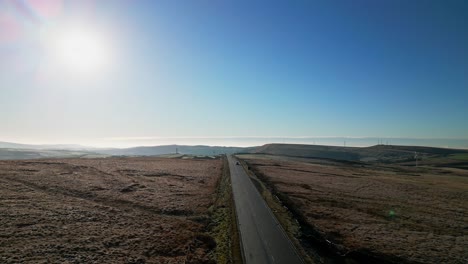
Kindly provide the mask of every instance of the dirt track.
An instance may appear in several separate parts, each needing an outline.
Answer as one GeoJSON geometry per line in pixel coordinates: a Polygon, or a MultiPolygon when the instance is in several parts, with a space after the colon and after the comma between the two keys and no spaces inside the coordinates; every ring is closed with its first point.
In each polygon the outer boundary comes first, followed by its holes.
{"type": "Polygon", "coordinates": [[[110,159],[74,159],[22,161],[0,161],[0,235],[0,263],[37,263],[54,262],[77,263],[89,262],[104,263],[182,263],[212,262],[211,252],[215,246],[213,238],[206,233],[210,222],[208,211],[213,202],[213,194],[222,169],[222,160],[189,160],[146,158],[114,158],[110,159]]]}

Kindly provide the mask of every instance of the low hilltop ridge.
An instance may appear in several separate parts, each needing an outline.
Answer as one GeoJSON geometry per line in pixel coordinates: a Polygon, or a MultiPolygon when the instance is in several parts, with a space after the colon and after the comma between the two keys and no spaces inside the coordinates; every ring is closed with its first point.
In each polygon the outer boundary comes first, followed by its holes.
{"type": "Polygon", "coordinates": [[[250,153],[255,154],[263,154],[287,156],[310,158],[320,158],[352,161],[375,162],[402,163],[415,161],[417,159],[427,163],[427,161],[436,162],[444,160],[447,162],[451,161],[456,162],[468,162],[464,157],[468,155],[468,150],[429,147],[415,146],[376,145],[369,147],[342,147],[334,146],[312,145],[290,144],[267,144],[253,149],[250,153]]]}
{"type": "Polygon", "coordinates": [[[359,148],[349,147],[339,147],[333,146],[313,145],[290,144],[267,144],[256,148],[251,151],[251,153],[278,155],[286,156],[323,158],[344,160],[359,161],[361,157],[355,151],[359,148]]]}

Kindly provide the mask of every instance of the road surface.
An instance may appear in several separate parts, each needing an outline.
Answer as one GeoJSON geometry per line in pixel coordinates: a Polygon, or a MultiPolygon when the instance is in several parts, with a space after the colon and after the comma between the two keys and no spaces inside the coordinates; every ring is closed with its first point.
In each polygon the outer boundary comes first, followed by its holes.
{"type": "Polygon", "coordinates": [[[236,160],[233,156],[228,156],[232,185],[234,199],[239,227],[240,237],[244,260],[246,264],[255,263],[255,264],[272,263],[303,264],[302,260],[298,255],[292,243],[284,232],[268,206],[249,178],[242,166],[236,164],[236,160]]]}

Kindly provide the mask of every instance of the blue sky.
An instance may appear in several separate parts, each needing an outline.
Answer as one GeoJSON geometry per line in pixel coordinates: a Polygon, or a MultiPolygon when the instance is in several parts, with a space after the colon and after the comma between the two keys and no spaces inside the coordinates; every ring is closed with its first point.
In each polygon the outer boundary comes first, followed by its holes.
{"type": "Polygon", "coordinates": [[[33,143],[63,143],[106,144],[107,138],[184,137],[316,137],[321,136],[360,137],[468,138],[468,25],[468,1],[225,1],[71,1],[49,0],[41,7],[29,1],[0,1],[0,140],[33,143]],[[85,30],[95,30],[106,39],[105,49],[109,54],[106,65],[91,76],[51,66],[49,60],[54,52],[47,39],[54,35],[50,29],[56,27],[66,31],[69,20],[77,21],[85,30]]]}

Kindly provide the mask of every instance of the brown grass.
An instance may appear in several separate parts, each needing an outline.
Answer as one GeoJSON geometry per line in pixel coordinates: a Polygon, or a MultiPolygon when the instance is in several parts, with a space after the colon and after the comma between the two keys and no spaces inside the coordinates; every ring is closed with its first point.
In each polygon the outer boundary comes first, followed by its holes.
{"type": "Polygon", "coordinates": [[[210,208],[213,204],[216,186],[221,174],[223,165],[221,160],[190,160],[151,158],[111,158],[107,159],[60,159],[25,161],[0,161],[0,263],[36,263],[55,262],[78,263],[88,262],[105,263],[188,263],[213,262],[212,253],[217,244],[209,234],[210,218],[210,208]]]}
{"type": "MultiPolygon", "coordinates": [[[[304,225],[317,231],[324,240],[330,241],[339,253],[354,256],[366,256],[389,262],[462,263],[468,261],[468,233],[467,229],[468,199],[468,171],[435,168],[368,165],[316,160],[270,158],[263,156],[248,155],[243,158],[254,168],[258,175],[281,199],[304,225]]],[[[303,236],[298,238],[307,246],[307,237],[303,236]]]]}

